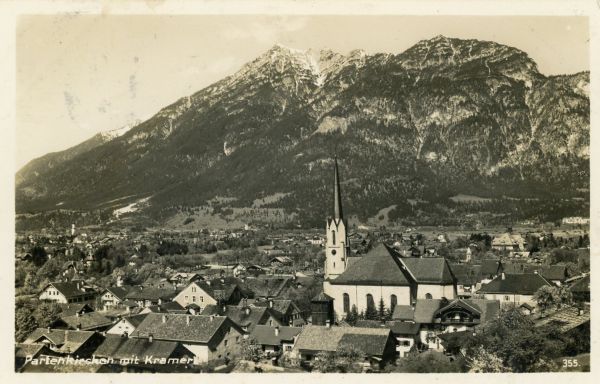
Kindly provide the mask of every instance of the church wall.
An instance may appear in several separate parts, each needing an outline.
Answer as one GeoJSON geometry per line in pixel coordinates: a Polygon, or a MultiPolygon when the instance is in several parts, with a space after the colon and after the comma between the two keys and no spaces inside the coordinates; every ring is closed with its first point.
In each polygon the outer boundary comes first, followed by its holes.
{"type": "Polygon", "coordinates": [[[444,297],[450,300],[455,298],[455,289],[454,285],[445,285],[423,284],[418,284],[417,293],[417,299],[426,299],[427,293],[431,294],[433,299],[440,299],[444,297]]]}
{"type": "Polygon", "coordinates": [[[334,299],[334,311],[339,321],[345,317],[343,309],[343,294],[348,292],[350,299],[350,309],[356,304],[359,313],[366,310],[367,304],[366,294],[371,294],[375,303],[375,307],[378,308],[379,302],[382,295],[386,309],[390,309],[391,295],[393,294],[397,296],[397,305],[411,305],[410,294],[410,286],[372,286],[350,285],[334,285],[324,281],[324,292],[334,299]]]}

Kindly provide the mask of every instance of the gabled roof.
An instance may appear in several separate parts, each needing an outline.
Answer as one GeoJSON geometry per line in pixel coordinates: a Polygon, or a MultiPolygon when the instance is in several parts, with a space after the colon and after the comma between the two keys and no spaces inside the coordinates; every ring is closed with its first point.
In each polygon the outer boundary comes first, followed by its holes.
{"type": "Polygon", "coordinates": [[[307,351],[336,351],[342,343],[342,338],[346,335],[363,335],[368,337],[345,337],[344,343],[360,348],[364,347],[370,352],[376,351],[372,354],[379,356],[383,354],[388,338],[391,334],[391,330],[384,328],[341,327],[333,326],[329,327],[312,325],[308,325],[303,328],[299,335],[295,345],[295,349],[307,351]]]}
{"type": "Polygon", "coordinates": [[[562,281],[566,280],[567,276],[567,271],[566,266],[562,265],[553,265],[549,266],[542,267],[540,272],[542,276],[548,280],[555,280],[562,281]]]}
{"type": "Polygon", "coordinates": [[[129,300],[147,300],[158,301],[159,299],[164,300],[169,300],[176,296],[180,292],[173,289],[161,288],[148,287],[144,287],[138,286],[139,287],[134,287],[127,292],[125,298],[129,300]]]}
{"type": "Polygon", "coordinates": [[[15,357],[21,358],[34,357],[34,358],[47,347],[43,344],[30,344],[16,343],[15,346],[15,357]]]}
{"type": "Polygon", "coordinates": [[[588,275],[573,283],[570,288],[571,292],[576,293],[590,293],[590,276],[588,275]]]}
{"type": "Polygon", "coordinates": [[[229,319],[223,316],[212,316],[173,314],[160,314],[150,313],[140,324],[130,336],[133,337],[148,338],[151,334],[155,340],[162,340],[186,342],[202,344],[209,344],[214,337],[218,334],[219,330],[229,327],[233,327],[241,333],[244,332],[229,319]]]}
{"type": "Polygon", "coordinates": [[[67,304],[59,304],[62,310],[61,312],[61,316],[67,316],[74,315],[77,313],[93,312],[94,311],[92,307],[88,304],[86,303],[69,303],[67,304]]]}
{"type": "Polygon", "coordinates": [[[311,299],[311,301],[322,302],[329,302],[334,300],[333,298],[321,291],[321,292],[311,299]]]}
{"type": "Polygon", "coordinates": [[[54,282],[49,284],[43,289],[46,290],[50,286],[52,286],[68,299],[86,295],[90,293],[78,288],[78,284],[81,284],[81,282],[54,282]]]}
{"type": "Polygon", "coordinates": [[[245,280],[244,284],[247,289],[253,292],[255,297],[276,297],[280,295],[285,287],[289,286],[291,282],[291,278],[249,278],[245,280]]]}
{"type": "Polygon", "coordinates": [[[484,275],[493,275],[498,274],[502,272],[503,268],[502,262],[499,260],[494,260],[488,259],[486,260],[482,260],[480,273],[484,275]]]}
{"type": "Polygon", "coordinates": [[[136,329],[147,316],[147,314],[136,314],[138,315],[133,315],[121,318],[131,324],[136,329]]]}
{"type": "Polygon", "coordinates": [[[201,315],[207,316],[212,315],[226,316],[240,327],[243,328],[247,327],[247,332],[251,332],[258,324],[264,324],[270,316],[269,309],[265,307],[248,306],[246,307],[227,305],[224,312],[222,307],[215,305],[207,305],[202,312],[201,315]]]}
{"type": "Polygon", "coordinates": [[[77,315],[61,316],[59,321],[63,322],[72,329],[89,330],[93,330],[109,326],[113,323],[110,319],[104,316],[98,312],[90,312],[77,315]]]}
{"type": "Polygon", "coordinates": [[[410,321],[414,320],[414,308],[410,305],[396,305],[393,312],[392,317],[392,319],[399,320],[405,320],[410,321]]]}
{"type": "Polygon", "coordinates": [[[481,280],[481,271],[482,267],[481,265],[463,264],[452,264],[451,269],[453,274],[457,280],[457,284],[464,285],[473,285],[481,280]]]}
{"type": "Polygon", "coordinates": [[[288,326],[272,327],[265,325],[257,325],[252,332],[251,335],[256,339],[259,344],[264,345],[276,346],[281,345],[282,341],[292,342],[294,338],[302,331],[302,327],[290,327],[288,326]]]}
{"type": "Polygon", "coordinates": [[[373,320],[360,320],[356,322],[355,326],[359,327],[376,328],[386,328],[391,330],[394,335],[415,335],[419,332],[420,328],[420,324],[412,322],[398,321],[387,321],[383,324],[381,321],[373,320]]]}
{"type": "Polygon", "coordinates": [[[506,274],[498,276],[493,280],[487,284],[484,284],[478,292],[485,293],[492,293],[525,294],[532,295],[542,286],[553,286],[539,274],[535,273],[530,274],[506,274]]]}
{"type": "Polygon", "coordinates": [[[331,284],[338,285],[382,285],[409,286],[410,282],[407,271],[403,271],[393,250],[384,244],[379,244],[359,260],[348,266],[346,270],[335,279],[330,281],[331,284]]]}
{"type": "MultiPolygon", "coordinates": [[[[126,359],[137,358],[142,362],[148,357],[153,359],[155,358],[159,359],[163,358],[168,359],[175,353],[178,348],[184,348],[177,342],[158,340],[149,341],[148,339],[141,339],[131,338],[114,335],[107,335],[105,340],[96,350],[94,355],[101,358],[126,359]]],[[[191,357],[194,354],[186,350],[191,357]]]]}
{"type": "Polygon", "coordinates": [[[404,264],[413,278],[418,283],[445,284],[452,284],[455,282],[455,278],[447,262],[444,258],[400,258],[400,262],[404,264]]]}
{"type": "Polygon", "coordinates": [[[28,336],[29,337],[25,340],[25,344],[29,344],[38,343],[46,339],[55,346],[56,346],[58,351],[64,353],[74,353],[87,342],[90,338],[96,334],[94,331],[80,331],[70,330],[52,329],[48,330],[44,328],[38,328],[28,336]]]}
{"type": "Polygon", "coordinates": [[[121,301],[125,300],[125,298],[127,294],[133,287],[125,286],[121,286],[123,287],[109,287],[105,288],[105,292],[103,292],[103,294],[107,291],[111,293],[121,301]]]}

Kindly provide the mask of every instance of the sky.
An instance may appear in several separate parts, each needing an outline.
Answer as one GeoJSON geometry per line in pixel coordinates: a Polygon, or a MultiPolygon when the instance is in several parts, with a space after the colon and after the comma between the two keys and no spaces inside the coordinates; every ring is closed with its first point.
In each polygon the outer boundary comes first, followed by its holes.
{"type": "Polygon", "coordinates": [[[162,108],[182,97],[189,95],[236,71],[243,65],[278,43],[297,49],[330,49],[345,54],[354,49],[364,49],[368,54],[382,52],[398,54],[423,39],[428,39],[440,34],[449,37],[489,40],[515,47],[528,53],[544,75],[573,73],[589,69],[589,45],[588,22],[587,17],[469,16],[258,16],[205,15],[195,16],[72,15],[20,16],[17,26],[17,116],[17,168],[44,154],[66,149],[91,137],[98,132],[116,129],[140,120],[148,119],[162,108]]]}

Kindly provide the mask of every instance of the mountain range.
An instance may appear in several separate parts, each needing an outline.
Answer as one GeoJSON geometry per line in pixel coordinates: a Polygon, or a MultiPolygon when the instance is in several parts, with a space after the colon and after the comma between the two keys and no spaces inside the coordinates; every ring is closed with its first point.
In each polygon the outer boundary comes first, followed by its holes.
{"type": "MultiPolygon", "coordinates": [[[[460,194],[492,199],[551,202],[561,214],[579,214],[589,208],[589,72],[550,76],[540,73],[535,62],[522,50],[488,41],[464,40],[439,36],[419,42],[404,52],[368,54],[358,49],[345,55],[327,50],[317,52],[296,50],[277,44],[235,73],[158,111],[152,118],[111,135],[100,134],[72,148],[35,159],[16,173],[16,213],[48,211],[116,209],[146,198],[144,212],[164,221],[175,208],[201,206],[215,197],[227,198],[229,207],[250,207],[256,199],[265,199],[264,207],[283,208],[306,220],[315,218],[319,224],[330,210],[333,158],[337,155],[343,182],[345,210],[365,219],[385,208],[413,206],[405,214],[414,213],[414,206],[453,205],[451,197],[460,194]]],[[[549,205],[540,203],[539,210],[527,214],[544,219],[549,205]]]]}

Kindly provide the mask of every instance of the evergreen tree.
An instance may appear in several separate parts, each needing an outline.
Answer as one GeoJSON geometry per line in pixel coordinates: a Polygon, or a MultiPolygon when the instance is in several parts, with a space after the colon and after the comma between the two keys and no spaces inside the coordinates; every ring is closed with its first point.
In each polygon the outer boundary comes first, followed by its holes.
{"type": "Polygon", "coordinates": [[[378,311],[378,320],[383,321],[385,321],[387,316],[387,312],[383,298],[384,297],[381,297],[379,302],[378,311]]]}
{"type": "Polygon", "coordinates": [[[352,305],[352,307],[350,311],[346,316],[346,322],[351,325],[355,325],[356,321],[358,320],[360,315],[359,314],[356,305],[352,305]]]}
{"type": "Polygon", "coordinates": [[[27,307],[21,307],[16,310],[15,317],[15,337],[16,341],[20,342],[26,339],[27,336],[35,330],[38,326],[37,322],[33,315],[33,311],[27,307]]]}

